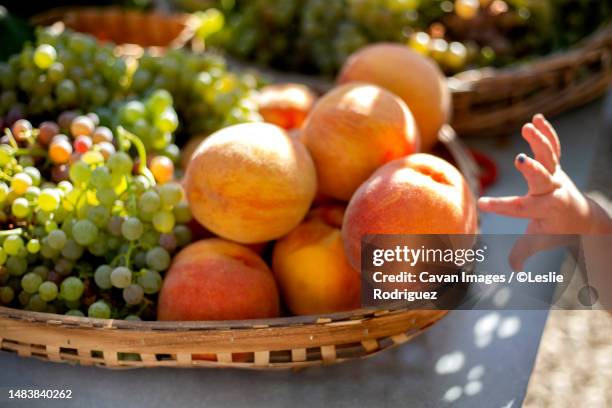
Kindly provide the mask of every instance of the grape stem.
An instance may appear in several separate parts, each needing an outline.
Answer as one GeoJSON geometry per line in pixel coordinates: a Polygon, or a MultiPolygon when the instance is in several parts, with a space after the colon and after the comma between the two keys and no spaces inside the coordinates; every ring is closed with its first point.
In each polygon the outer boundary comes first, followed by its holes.
{"type": "Polygon", "coordinates": [[[20,235],[23,233],[23,229],[21,228],[13,228],[15,229],[8,230],[4,230],[0,231],[0,237],[8,236],[13,235],[20,235]]]}
{"type": "Polygon", "coordinates": [[[139,137],[128,131],[124,128],[118,125],[117,132],[119,139],[119,146],[123,149],[124,144],[122,143],[124,139],[128,141],[136,148],[139,158],[138,173],[145,176],[150,181],[152,185],[155,185],[155,180],[147,167],[147,160],[146,149],[139,137]]]}

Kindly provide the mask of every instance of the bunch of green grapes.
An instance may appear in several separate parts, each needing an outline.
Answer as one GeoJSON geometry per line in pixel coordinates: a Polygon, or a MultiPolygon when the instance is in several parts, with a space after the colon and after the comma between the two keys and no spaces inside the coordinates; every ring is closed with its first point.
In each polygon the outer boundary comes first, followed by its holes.
{"type": "Polygon", "coordinates": [[[166,89],[174,100],[176,112],[172,113],[170,109],[158,112],[157,125],[148,127],[142,136],[147,147],[162,151],[169,144],[167,135],[175,130],[178,123],[177,114],[186,125],[184,130],[191,133],[211,133],[225,126],[248,121],[260,120],[252,96],[259,84],[255,76],[248,74],[239,75],[231,71],[222,57],[209,52],[195,54],[185,50],[172,50],[162,56],[154,56],[147,52],[137,61],[129,60],[126,56],[115,55],[113,44],[99,44],[94,37],[68,30],[60,31],[54,26],[38,29],[35,44],[26,46],[20,54],[11,57],[6,64],[0,63],[0,118],[6,118],[8,124],[21,117],[47,117],[69,109],[97,112],[105,124],[110,125],[121,109],[128,105],[128,111],[151,96],[157,90],[166,89]],[[150,134],[152,129],[162,134],[150,134]]]}
{"type": "Polygon", "coordinates": [[[255,90],[259,85],[256,77],[251,74],[238,74],[229,69],[224,58],[211,52],[197,54],[182,50],[171,50],[160,57],[145,53],[139,60],[131,82],[131,90],[137,95],[149,95],[158,89],[165,89],[171,94],[177,112],[185,126],[184,131],[190,134],[211,133],[223,127],[239,123],[261,120],[254,99],[255,90]]]}
{"type": "Polygon", "coordinates": [[[0,64],[0,117],[7,115],[11,110],[18,111],[21,115],[32,116],[51,113],[57,114],[63,110],[77,108],[88,110],[107,105],[111,101],[125,93],[128,85],[128,71],[126,61],[114,55],[112,46],[98,44],[92,36],[60,30],[54,27],[37,29],[35,44],[27,44],[20,53],[9,58],[8,63],[0,64]]]}
{"type": "Polygon", "coordinates": [[[45,122],[36,130],[26,119],[18,120],[0,141],[0,304],[33,310],[103,318],[154,318],[154,300],[161,287],[163,274],[169,267],[172,253],[191,241],[190,231],[185,224],[190,221],[191,215],[181,186],[172,180],[173,166],[168,158],[160,155],[153,158],[148,166],[145,147],[137,136],[120,127],[114,132],[96,123],[96,115],[77,115],[65,112],[57,122],[45,122]],[[67,127],[66,133],[59,133],[67,127]]]}

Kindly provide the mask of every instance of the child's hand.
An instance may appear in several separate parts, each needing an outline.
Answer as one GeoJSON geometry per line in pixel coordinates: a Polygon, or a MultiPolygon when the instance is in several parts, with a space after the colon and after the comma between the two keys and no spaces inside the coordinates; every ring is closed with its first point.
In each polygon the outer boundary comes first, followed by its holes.
{"type": "Polygon", "coordinates": [[[533,117],[532,122],[525,125],[522,130],[522,135],[529,144],[534,154],[535,159],[531,158],[524,154],[519,154],[515,160],[515,166],[522,173],[528,184],[528,192],[525,196],[503,197],[497,198],[485,197],[481,198],[478,203],[481,210],[507,216],[531,219],[526,234],[587,234],[595,232],[594,203],[589,200],[579,191],[571,180],[562,170],[559,163],[561,152],[559,139],[554,129],[543,115],[539,114],[533,117]]]}

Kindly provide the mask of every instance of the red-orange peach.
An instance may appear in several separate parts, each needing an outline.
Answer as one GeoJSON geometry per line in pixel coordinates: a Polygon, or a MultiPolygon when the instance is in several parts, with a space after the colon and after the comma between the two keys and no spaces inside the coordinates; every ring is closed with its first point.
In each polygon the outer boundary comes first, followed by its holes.
{"type": "Polygon", "coordinates": [[[263,123],[246,123],[225,128],[208,137],[196,150],[187,168],[184,182],[186,193],[194,218],[209,230],[223,238],[246,244],[270,241],[286,234],[299,224],[308,211],[316,192],[316,170],[307,149],[298,141],[288,136],[285,131],[274,125],[263,123]]]}
{"type": "Polygon", "coordinates": [[[283,84],[274,84],[263,87],[260,92],[258,99],[259,111],[265,121],[279,126],[287,130],[295,129],[301,127],[304,120],[314,104],[316,100],[315,94],[305,85],[293,83],[285,83],[283,84]]]}
{"type": "Polygon", "coordinates": [[[452,165],[443,159],[427,154],[415,154],[386,164],[375,172],[357,191],[348,205],[342,227],[342,235],[346,254],[350,264],[356,268],[360,267],[361,237],[370,234],[475,234],[477,230],[477,210],[474,196],[461,173],[452,165]]]}
{"type": "Polygon", "coordinates": [[[344,208],[339,206],[324,206],[312,211],[306,220],[290,233],[275,244],[273,255],[273,270],[278,282],[281,292],[289,310],[296,315],[318,314],[358,308],[360,304],[360,274],[349,265],[344,253],[340,230],[344,208]]]}
{"type": "Polygon", "coordinates": [[[304,125],[301,134],[301,139],[311,153],[316,166],[320,192],[337,199],[348,201],[357,188],[380,166],[390,161],[414,152],[418,149],[418,134],[412,114],[401,99],[378,86],[366,84],[348,84],[336,88],[323,96],[315,106],[304,125]]]}
{"type": "Polygon", "coordinates": [[[279,295],[273,275],[265,263],[256,253],[241,245],[220,239],[211,238],[199,241],[189,245],[176,255],[166,276],[159,296],[157,316],[159,320],[234,320],[278,317],[279,313],[279,295]]]}
{"type": "Polygon", "coordinates": [[[446,78],[435,62],[401,44],[380,43],[365,47],[358,51],[349,58],[342,69],[337,80],[339,84],[355,81],[362,81],[378,85],[392,92],[405,101],[414,116],[421,138],[421,150],[428,151],[438,142],[438,133],[443,124],[449,121],[451,113],[451,95],[446,82],[446,78]]]}

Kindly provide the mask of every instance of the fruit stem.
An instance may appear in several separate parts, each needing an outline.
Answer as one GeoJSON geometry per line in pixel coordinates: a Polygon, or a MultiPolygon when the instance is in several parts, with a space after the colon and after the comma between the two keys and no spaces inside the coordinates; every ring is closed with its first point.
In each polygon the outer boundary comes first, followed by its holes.
{"type": "Polygon", "coordinates": [[[120,138],[119,143],[122,147],[122,139],[126,140],[133,144],[137,151],[139,158],[138,173],[146,177],[155,186],[155,180],[151,173],[147,167],[147,160],[146,149],[139,137],[128,131],[124,128],[119,125],[117,129],[119,138],[120,138]]]}
{"type": "Polygon", "coordinates": [[[20,235],[23,233],[23,229],[21,228],[15,228],[13,229],[0,231],[0,237],[2,237],[12,235],[20,235]]]}

